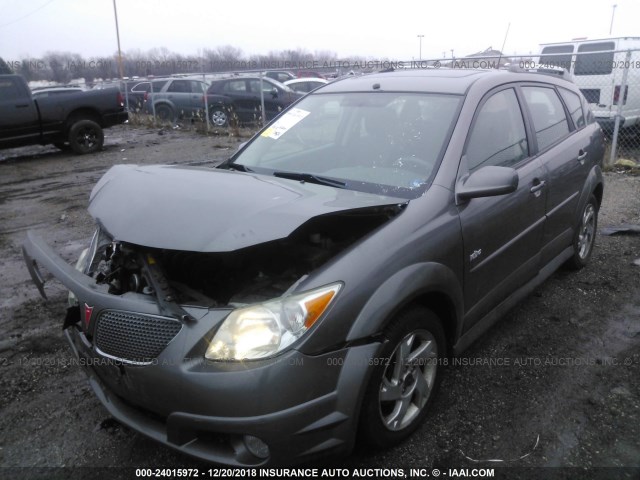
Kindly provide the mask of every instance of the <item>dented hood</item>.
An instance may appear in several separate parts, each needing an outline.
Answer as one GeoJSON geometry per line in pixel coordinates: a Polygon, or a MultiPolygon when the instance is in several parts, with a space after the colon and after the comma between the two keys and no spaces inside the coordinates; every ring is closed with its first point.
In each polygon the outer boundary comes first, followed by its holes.
{"type": "Polygon", "coordinates": [[[207,252],[230,251],[286,237],[308,220],[316,216],[337,212],[378,206],[393,205],[407,202],[402,199],[289,180],[266,175],[257,175],[233,171],[191,167],[118,165],[113,167],[105,174],[92,191],[89,212],[106,231],[116,240],[157,248],[207,252]]]}

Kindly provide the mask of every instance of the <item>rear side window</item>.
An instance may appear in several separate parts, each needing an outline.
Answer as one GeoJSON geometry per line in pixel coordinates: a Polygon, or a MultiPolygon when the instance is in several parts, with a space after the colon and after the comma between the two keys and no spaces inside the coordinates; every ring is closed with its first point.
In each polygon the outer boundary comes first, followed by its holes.
{"type": "Polygon", "coordinates": [[[561,102],[554,89],[543,87],[523,87],[522,89],[532,117],[538,145],[540,151],[544,150],[569,133],[569,127],[565,112],[561,102]]]}
{"type": "Polygon", "coordinates": [[[585,118],[580,97],[575,93],[563,88],[559,88],[561,95],[577,129],[582,128],[585,124],[585,118]]]}
{"type": "Polygon", "coordinates": [[[132,88],[131,89],[132,92],[150,92],[151,88],[151,86],[150,82],[143,82],[136,85],[132,88]]]}
{"type": "Polygon", "coordinates": [[[540,57],[539,62],[542,67],[559,67],[570,71],[571,67],[573,49],[573,45],[562,45],[560,46],[554,46],[544,47],[540,57]]]}
{"type": "Polygon", "coordinates": [[[529,156],[528,146],[522,114],[517,98],[513,89],[506,89],[494,94],[482,106],[473,125],[466,152],[469,169],[474,170],[486,166],[513,166],[529,156]]]}
{"type": "Polygon", "coordinates": [[[615,45],[614,42],[601,42],[592,44],[583,44],[578,47],[578,54],[576,58],[574,73],[576,76],[591,75],[606,75],[611,74],[613,67],[615,45]]]}
{"type": "Polygon", "coordinates": [[[7,100],[14,100],[24,98],[25,96],[18,87],[16,83],[11,79],[0,79],[0,100],[6,101],[7,100]]]}

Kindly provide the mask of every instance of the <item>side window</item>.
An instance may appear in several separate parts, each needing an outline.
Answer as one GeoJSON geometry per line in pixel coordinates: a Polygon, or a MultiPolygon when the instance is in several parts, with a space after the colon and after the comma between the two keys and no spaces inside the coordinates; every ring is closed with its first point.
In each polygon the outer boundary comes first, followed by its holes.
{"type": "Polygon", "coordinates": [[[614,63],[614,54],[615,46],[614,42],[601,42],[603,43],[584,44],[579,46],[574,69],[574,75],[578,76],[589,75],[608,75],[612,73],[614,63]]]}
{"type": "Polygon", "coordinates": [[[24,98],[25,96],[18,87],[16,83],[11,79],[0,79],[0,100],[14,100],[24,98]]]}
{"type": "MultiPolygon", "coordinates": [[[[248,83],[250,83],[250,90],[251,92],[259,94],[260,92],[260,87],[261,81],[259,80],[252,80],[248,83]]],[[[262,88],[263,92],[267,93],[271,92],[274,88],[276,88],[274,84],[267,81],[263,79],[262,84],[262,88]]]]}
{"type": "Polygon", "coordinates": [[[554,89],[545,87],[523,87],[522,89],[531,114],[538,144],[539,151],[542,151],[569,133],[569,127],[565,112],[561,102],[554,89]]]}
{"type": "Polygon", "coordinates": [[[156,81],[152,82],[153,91],[156,92],[160,92],[166,84],[167,84],[168,80],[163,80],[165,81],[156,81]]]}
{"type": "Polygon", "coordinates": [[[543,48],[539,61],[540,65],[543,67],[558,67],[566,69],[569,72],[571,68],[573,49],[574,49],[573,45],[560,45],[558,46],[550,46],[543,48]]]}
{"type": "Polygon", "coordinates": [[[563,88],[559,88],[562,98],[563,98],[575,125],[578,130],[584,126],[585,126],[585,119],[584,114],[582,108],[582,103],[580,97],[575,93],[563,88]]]}
{"type": "Polygon", "coordinates": [[[467,160],[471,171],[486,166],[513,166],[529,155],[524,123],[518,101],[513,89],[506,89],[494,94],[482,106],[475,120],[466,150],[467,160]]]}
{"type": "Polygon", "coordinates": [[[191,86],[191,92],[194,93],[204,93],[205,91],[204,85],[202,82],[196,81],[192,81],[190,82],[191,86]]]}
{"type": "Polygon", "coordinates": [[[167,92],[180,93],[187,93],[191,92],[191,89],[188,81],[180,80],[174,80],[167,90],[167,92]]]}
{"type": "Polygon", "coordinates": [[[226,83],[224,90],[229,92],[236,93],[240,93],[245,92],[247,91],[246,86],[246,82],[243,80],[233,80],[235,81],[230,81],[226,83]]]}
{"type": "Polygon", "coordinates": [[[151,86],[150,82],[143,82],[138,84],[137,84],[132,88],[131,89],[132,92],[150,92],[151,88],[151,86]]]}

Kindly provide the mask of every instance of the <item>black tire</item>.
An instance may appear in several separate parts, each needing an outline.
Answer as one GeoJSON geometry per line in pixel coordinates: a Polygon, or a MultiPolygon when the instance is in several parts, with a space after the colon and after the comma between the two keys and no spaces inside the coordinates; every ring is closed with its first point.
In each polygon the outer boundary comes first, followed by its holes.
{"type": "Polygon", "coordinates": [[[104,142],[104,133],[101,127],[95,122],[91,120],[79,120],[72,124],[69,133],[69,146],[76,154],[84,154],[93,153],[101,150],[104,142]]]}
{"type": "Polygon", "coordinates": [[[231,112],[229,108],[222,105],[217,105],[209,108],[209,119],[213,126],[218,127],[225,127],[229,125],[229,120],[231,112]]]}
{"type": "Polygon", "coordinates": [[[166,105],[159,105],[155,107],[156,118],[162,122],[169,122],[173,123],[175,120],[175,114],[173,110],[170,106],[166,105]]]}
{"type": "Polygon", "coordinates": [[[444,331],[439,318],[430,310],[424,307],[414,306],[400,313],[390,325],[385,334],[387,340],[377,360],[363,400],[360,418],[359,435],[370,445],[375,448],[387,448],[403,440],[416,430],[427,414],[440,382],[442,362],[446,357],[446,345],[444,331]]]}
{"type": "Polygon", "coordinates": [[[595,196],[591,194],[581,213],[573,242],[573,246],[574,252],[572,257],[566,262],[566,266],[570,269],[577,270],[584,268],[588,263],[593,252],[597,228],[597,221],[599,205],[595,196]]]}

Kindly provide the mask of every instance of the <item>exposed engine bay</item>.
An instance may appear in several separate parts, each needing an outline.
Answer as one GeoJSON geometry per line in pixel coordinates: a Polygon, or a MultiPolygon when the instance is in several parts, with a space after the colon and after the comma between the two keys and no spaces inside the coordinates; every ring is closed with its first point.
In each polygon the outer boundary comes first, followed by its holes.
{"type": "Polygon", "coordinates": [[[404,205],[391,205],[364,208],[317,216],[307,221],[286,238],[259,244],[229,252],[198,252],[151,248],[123,242],[103,242],[94,256],[88,273],[95,278],[97,283],[109,285],[109,292],[115,295],[133,292],[155,296],[160,304],[196,305],[209,307],[236,306],[264,301],[281,296],[299,281],[347,248],[401,212],[404,205]]]}

